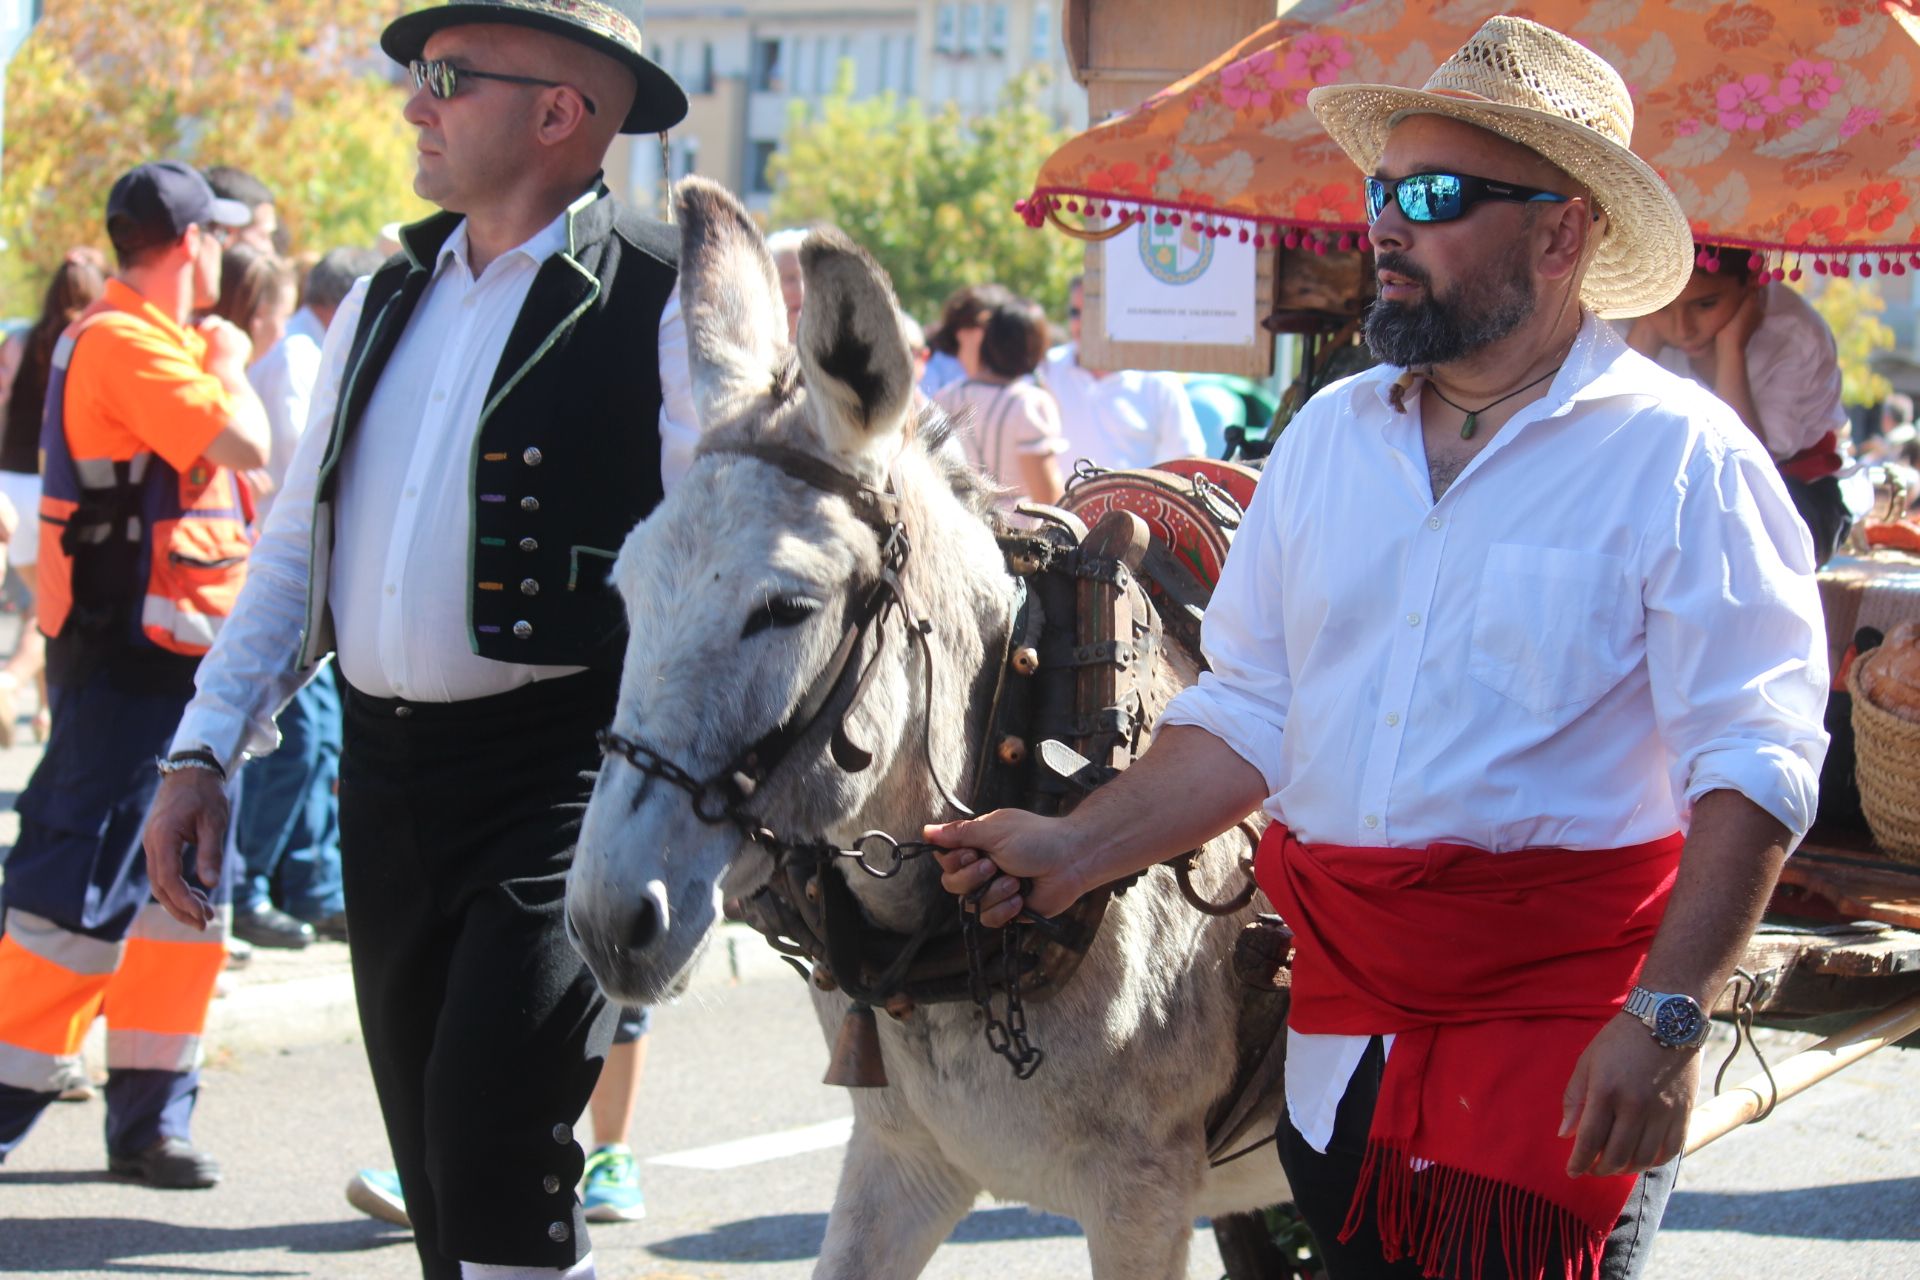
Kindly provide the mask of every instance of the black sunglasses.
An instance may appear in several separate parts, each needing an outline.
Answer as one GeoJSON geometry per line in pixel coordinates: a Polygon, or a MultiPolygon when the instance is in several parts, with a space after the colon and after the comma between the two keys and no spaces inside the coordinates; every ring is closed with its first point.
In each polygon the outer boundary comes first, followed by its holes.
{"type": "Polygon", "coordinates": [[[1364,179],[1369,224],[1379,219],[1391,197],[1410,222],[1425,224],[1451,221],[1461,217],[1476,204],[1490,200],[1517,202],[1567,202],[1572,198],[1561,194],[1467,175],[1443,173],[1419,173],[1395,180],[1369,176],[1364,179]]]}
{"type": "MultiPolygon", "coordinates": [[[[515,84],[543,87],[573,87],[561,82],[522,76],[481,71],[457,66],[446,60],[415,59],[408,64],[416,90],[425,87],[434,98],[444,100],[453,98],[462,79],[491,80],[515,84]]],[[[590,114],[597,114],[596,106],[591,98],[575,87],[590,114]]]]}

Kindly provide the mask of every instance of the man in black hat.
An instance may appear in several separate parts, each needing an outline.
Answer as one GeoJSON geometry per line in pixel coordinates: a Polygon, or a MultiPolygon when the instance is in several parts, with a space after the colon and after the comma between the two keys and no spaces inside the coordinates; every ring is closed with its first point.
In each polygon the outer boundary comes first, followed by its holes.
{"type": "MultiPolygon", "coordinates": [[[[266,415],[245,374],[252,344],[245,333],[217,317],[193,325],[189,317],[219,295],[221,256],[215,228],[246,223],[251,211],[217,197],[202,175],[182,163],[144,163],[118,179],[108,196],[106,225],[120,268],[100,299],[64,333],[54,353],[41,436],[45,538],[39,562],[39,624],[47,636],[51,741],[18,805],[22,829],[8,862],[0,956],[0,1161],[22,1139],[38,1114],[80,1075],[80,1040],[103,1007],[108,1021],[107,1145],[110,1171],[169,1189],[210,1188],[221,1178],[217,1163],[189,1141],[205,1015],[223,959],[228,909],[224,892],[198,903],[206,928],[189,934],[150,898],[140,827],[160,780],[152,770],[191,694],[195,667],[228,612],[247,570],[252,505],[238,472],[265,465],[269,435],[266,415]]],[[[217,869],[225,843],[216,834],[205,846],[206,864],[217,869]]]]}
{"type": "MultiPolygon", "coordinates": [[[[414,76],[404,115],[419,135],[415,190],[445,211],[404,231],[403,251],[346,299],[332,324],[305,434],[256,556],[255,579],[209,660],[173,744],[175,762],[200,761],[165,784],[146,833],[160,896],[183,921],[201,917],[175,867],[183,841],[207,849],[229,819],[216,774],[273,745],[272,716],[330,649],[346,689],[339,825],[357,994],[368,1054],[426,1276],[591,1275],[583,1213],[574,1192],[585,1159],[572,1134],[608,1048],[614,1017],[563,933],[563,885],[597,753],[593,734],[611,720],[625,635],[621,605],[605,577],[627,532],[661,496],[663,437],[691,418],[676,290],[678,235],[616,202],[599,177],[616,133],[663,131],[686,113],[682,90],[642,54],[638,0],[466,0],[400,17],[381,42],[414,76]]],[[[196,875],[211,883],[219,868],[203,856],[196,875]]]]}

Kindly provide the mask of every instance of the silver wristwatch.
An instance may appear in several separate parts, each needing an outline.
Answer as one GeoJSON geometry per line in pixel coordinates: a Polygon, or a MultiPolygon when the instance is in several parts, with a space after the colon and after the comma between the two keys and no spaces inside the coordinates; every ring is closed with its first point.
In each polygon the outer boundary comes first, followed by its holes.
{"type": "Polygon", "coordinates": [[[1689,995],[1654,992],[1637,985],[1632,988],[1623,1011],[1644,1023],[1656,1041],[1664,1047],[1678,1049],[1696,1047],[1704,1041],[1710,1029],[1709,1017],[1699,1002],[1689,995]]]}

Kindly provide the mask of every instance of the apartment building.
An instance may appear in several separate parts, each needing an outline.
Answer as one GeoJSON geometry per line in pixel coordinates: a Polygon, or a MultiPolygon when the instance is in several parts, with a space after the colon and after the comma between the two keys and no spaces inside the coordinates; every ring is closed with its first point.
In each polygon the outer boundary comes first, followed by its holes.
{"type": "Polygon", "coordinates": [[[993,2],[934,0],[755,0],[751,3],[683,1],[648,6],[646,32],[651,54],[686,87],[692,107],[687,121],[672,133],[665,151],[656,137],[627,139],[609,160],[609,184],[637,204],[655,204],[666,180],[697,172],[728,185],[755,210],[765,210],[773,192],[767,169],[794,112],[831,95],[845,69],[857,98],[888,94],[937,106],[952,102],[967,116],[992,109],[1008,81],[1039,65],[1050,72],[1043,103],[1064,127],[1085,127],[1085,94],[1069,79],[1059,27],[1061,0],[997,0],[993,2]]]}

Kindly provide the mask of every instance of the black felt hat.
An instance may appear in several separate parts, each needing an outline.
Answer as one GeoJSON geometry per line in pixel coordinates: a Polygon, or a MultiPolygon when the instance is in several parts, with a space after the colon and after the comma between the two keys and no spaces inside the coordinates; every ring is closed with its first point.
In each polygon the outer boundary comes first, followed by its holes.
{"type": "Polygon", "coordinates": [[[425,44],[434,33],[447,27],[472,24],[509,24],[550,32],[576,41],[616,59],[634,73],[639,85],[634,105],[620,131],[627,133],[661,132],[678,124],[687,115],[688,103],[683,89],[667,72],[644,55],[641,25],[642,0],[456,0],[408,14],[393,21],[380,36],[383,52],[403,65],[421,57],[425,44]]]}

